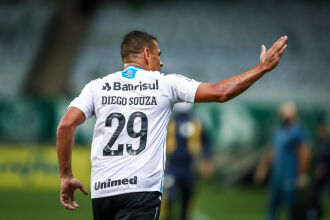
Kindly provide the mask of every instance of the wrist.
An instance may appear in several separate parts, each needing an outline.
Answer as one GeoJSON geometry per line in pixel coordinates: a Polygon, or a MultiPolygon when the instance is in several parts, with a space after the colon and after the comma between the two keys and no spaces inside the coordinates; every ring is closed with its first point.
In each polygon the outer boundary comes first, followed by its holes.
{"type": "Polygon", "coordinates": [[[66,180],[70,180],[70,179],[74,178],[72,174],[68,175],[60,175],[60,179],[66,180]]]}
{"type": "Polygon", "coordinates": [[[256,66],[259,73],[260,72],[262,74],[264,74],[269,71],[269,70],[265,64],[263,63],[261,63],[256,66]]]}
{"type": "Polygon", "coordinates": [[[60,178],[63,179],[69,179],[73,178],[72,169],[71,170],[71,165],[66,165],[64,166],[60,166],[60,178]]]}

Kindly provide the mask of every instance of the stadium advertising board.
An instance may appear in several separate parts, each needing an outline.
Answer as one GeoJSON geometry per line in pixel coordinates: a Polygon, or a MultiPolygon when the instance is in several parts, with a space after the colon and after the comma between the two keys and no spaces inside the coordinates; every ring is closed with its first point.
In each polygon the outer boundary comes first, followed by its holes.
{"type": "MultiPolygon", "coordinates": [[[[0,147],[0,189],[18,189],[22,190],[45,189],[59,189],[60,185],[58,162],[56,152],[56,147],[25,147],[0,147]]],[[[75,148],[73,154],[72,165],[75,176],[81,180],[86,187],[89,187],[90,169],[90,150],[85,148],[75,148]]]]}

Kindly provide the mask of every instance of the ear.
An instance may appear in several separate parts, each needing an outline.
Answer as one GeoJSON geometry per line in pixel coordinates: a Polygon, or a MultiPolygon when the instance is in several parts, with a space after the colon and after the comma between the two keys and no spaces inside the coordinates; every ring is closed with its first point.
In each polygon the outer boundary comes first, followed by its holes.
{"type": "Polygon", "coordinates": [[[151,52],[149,48],[144,48],[144,52],[143,50],[144,54],[144,57],[147,64],[149,64],[149,61],[151,52]]]}

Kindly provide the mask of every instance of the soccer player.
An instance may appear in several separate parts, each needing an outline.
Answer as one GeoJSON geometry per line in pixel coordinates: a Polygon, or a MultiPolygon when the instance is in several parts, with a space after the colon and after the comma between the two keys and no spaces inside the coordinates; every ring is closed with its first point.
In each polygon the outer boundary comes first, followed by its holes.
{"type": "Polygon", "coordinates": [[[138,220],[159,219],[159,213],[165,163],[165,146],[167,126],[170,118],[173,105],[178,102],[225,102],[235,97],[246,90],[257,80],[277,65],[286,48],[287,36],[282,37],[268,50],[262,45],[259,64],[246,72],[214,84],[206,83],[200,83],[182,76],[174,74],[165,75],[159,72],[163,64],[160,58],[161,52],[156,38],[148,33],[140,31],[132,31],[124,36],[121,46],[121,53],[124,69],[88,83],[77,98],[72,101],[67,112],[62,119],[57,129],[57,150],[59,162],[61,183],[60,201],[65,208],[73,210],[79,207],[74,198],[74,191],[79,188],[86,195],[86,190],[74,176],[71,169],[71,157],[76,127],[95,114],[96,120],[92,144],[91,155],[92,166],[91,173],[91,194],[94,219],[131,219],[138,220]]]}
{"type": "Polygon", "coordinates": [[[195,186],[195,176],[193,166],[194,160],[198,154],[202,155],[202,161],[200,169],[202,177],[209,178],[213,173],[213,163],[211,155],[210,137],[207,130],[197,118],[193,116],[192,111],[193,104],[187,103],[180,103],[175,105],[174,110],[174,118],[169,122],[166,142],[167,162],[165,179],[167,183],[164,188],[167,189],[167,198],[165,201],[165,215],[167,220],[174,219],[173,210],[175,200],[180,202],[180,220],[185,220],[190,219],[191,209],[195,186]]]}

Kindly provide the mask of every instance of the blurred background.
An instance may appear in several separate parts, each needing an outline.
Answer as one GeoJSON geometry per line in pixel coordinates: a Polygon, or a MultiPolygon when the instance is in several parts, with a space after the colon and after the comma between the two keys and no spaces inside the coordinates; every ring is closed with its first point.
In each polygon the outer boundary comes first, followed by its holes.
{"type": "MultiPolygon", "coordinates": [[[[59,178],[56,151],[56,128],[69,103],[90,80],[121,70],[120,44],[123,36],[133,29],[147,31],[158,38],[164,64],[162,73],[178,73],[202,82],[214,83],[243,72],[258,64],[262,43],[268,48],[281,36],[285,35],[289,37],[288,47],[278,67],[266,75],[242,95],[226,103],[220,104],[196,104],[191,111],[192,116],[202,124],[206,131],[211,148],[212,174],[204,178],[198,171],[203,159],[202,153],[193,156],[194,187],[189,218],[196,220],[227,219],[265,219],[267,211],[267,181],[256,184],[253,177],[264,152],[272,143],[274,131],[279,124],[279,106],[287,100],[295,103],[300,123],[305,131],[311,154],[311,160],[308,170],[308,182],[302,191],[304,195],[313,189],[320,145],[319,128],[330,124],[330,2],[323,0],[202,0],[162,0],[158,1],[138,0],[115,1],[107,0],[90,1],[86,0],[0,0],[0,9],[0,219],[92,219],[91,200],[77,193],[80,208],[73,213],[59,206],[59,178]]],[[[73,168],[75,176],[89,186],[90,172],[90,147],[95,117],[78,127],[73,155],[73,168]]],[[[322,192],[323,219],[330,219],[329,183],[322,192]]],[[[179,208],[174,208],[174,219],[180,219],[179,208]]],[[[167,219],[167,208],[163,208],[161,218],[167,219]]],[[[286,210],[280,213],[280,219],[286,219],[286,210]]],[[[181,207],[178,201],[174,207],[181,207]]]]}

